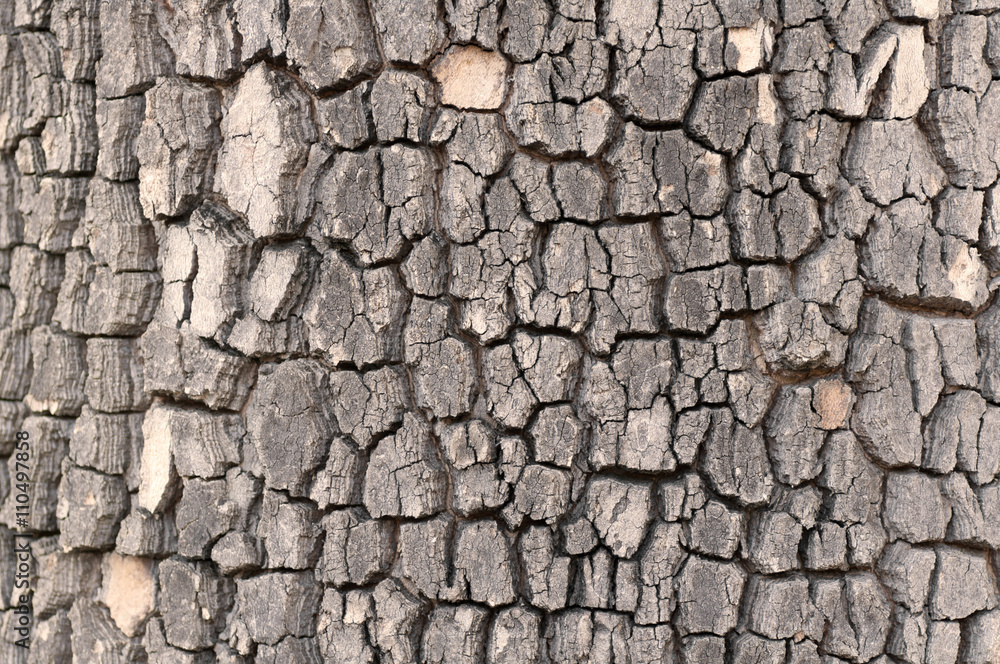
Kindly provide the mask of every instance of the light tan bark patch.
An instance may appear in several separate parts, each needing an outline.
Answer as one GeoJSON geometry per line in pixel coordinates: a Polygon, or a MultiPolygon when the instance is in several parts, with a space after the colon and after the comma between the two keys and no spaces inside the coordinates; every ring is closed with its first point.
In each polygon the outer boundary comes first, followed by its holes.
{"type": "Polygon", "coordinates": [[[850,387],[839,379],[830,379],[821,381],[815,385],[813,392],[813,408],[821,418],[819,425],[821,429],[830,430],[842,427],[845,423],[854,399],[850,387]]]}
{"type": "Polygon", "coordinates": [[[502,105],[506,86],[508,64],[506,59],[501,53],[486,51],[474,46],[465,46],[451,49],[436,63],[432,70],[432,75],[441,86],[441,103],[464,109],[493,110],[497,109],[502,105]]]}
{"type": "Polygon", "coordinates": [[[155,582],[153,574],[153,563],[151,559],[109,553],[104,557],[102,596],[112,618],[125,635],[131,637],[139,633],[142,625],[155,609],[155,582]]]}

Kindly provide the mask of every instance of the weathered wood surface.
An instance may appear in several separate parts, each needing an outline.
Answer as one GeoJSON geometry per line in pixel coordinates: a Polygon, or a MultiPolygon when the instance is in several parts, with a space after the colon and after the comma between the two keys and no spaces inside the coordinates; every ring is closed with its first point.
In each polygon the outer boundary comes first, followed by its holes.
{"type": "Polygon", "coordinates": [[[14,664],[417,664],[669,664],[1000,663],[1000,0],[0,0],[0,662],[14,664]],[[30,653],[14,646],[15,432],[31,433],[30,506],[35,620],[30,653]]]}

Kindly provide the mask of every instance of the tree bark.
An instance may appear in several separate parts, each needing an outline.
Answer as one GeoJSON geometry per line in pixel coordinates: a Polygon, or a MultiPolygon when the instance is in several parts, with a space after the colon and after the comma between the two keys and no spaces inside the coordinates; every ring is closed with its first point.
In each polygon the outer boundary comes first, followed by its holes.
{"type": "Polygon", "coordinates": [[[1000,663],[1000,0],[8,0],[0,2],[0,461],[0,662],[25,663],[703,664],[1000,663]],[[34,590],[30,636],[18,645],[24,586],[34,590]]]}

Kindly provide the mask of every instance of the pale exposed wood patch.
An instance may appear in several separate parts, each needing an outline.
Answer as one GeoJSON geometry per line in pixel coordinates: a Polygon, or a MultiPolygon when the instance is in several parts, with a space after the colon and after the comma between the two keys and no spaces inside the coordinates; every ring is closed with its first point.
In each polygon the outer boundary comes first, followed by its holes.
{"type": "Polygon", "coordinates": [[[819,414],[821,419],[819,425],[821,429],[830,430],[844,426],[853,401],[853,395],[849,385],[838,379],[822,380],[814,386],[813,399],[813,408],[819,414]]]}
{"type": "Polygon", "coordinates": [[[155,582],[153,574],[153,560],[131,556],[123,556],[116,553],[110,553],[104,556],[102,598],[116,624],[126,636],[134,636],[139,633],[142,625],[155,608],[155,582]]]}
{"type": "Polygon", "coordinates": [[[465,109],[495,110],[503,104],[508,64],[506,58],[499,53],[484,50],[474,46],[465,46],[452,49],[439,60],[432,69],[432,75],[441,86],[441,100],[443,104],[450,105],[465,109]]]}

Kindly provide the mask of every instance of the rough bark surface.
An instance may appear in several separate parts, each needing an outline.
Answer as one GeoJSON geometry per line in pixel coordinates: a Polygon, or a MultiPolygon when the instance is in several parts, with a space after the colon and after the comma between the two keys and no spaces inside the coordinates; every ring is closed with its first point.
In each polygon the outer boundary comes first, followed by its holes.
{"type": "Polygon", "coordinates": [[[0,664],[675,664],[1000,664],[1000,0],[0,0],[0,664]],[[33,535],[31,651],[15,646],[15,534],[33,535]],[[18,430],[31,434],[29,517],[19,522],[15,444],[18,430]]]}

